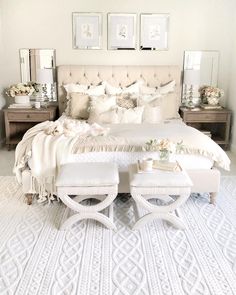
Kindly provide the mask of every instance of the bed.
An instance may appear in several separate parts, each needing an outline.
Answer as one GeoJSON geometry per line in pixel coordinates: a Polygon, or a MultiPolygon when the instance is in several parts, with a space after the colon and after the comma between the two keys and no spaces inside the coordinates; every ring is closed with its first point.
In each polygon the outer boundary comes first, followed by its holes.
{"type": "MultiPolygon", "coordinates": [[[[63,85],[70,83],[75,83],[97,85],[103,81],[109,81],[112,85],[121,87],[129,85],[133,83],[139,79],[143,79],[148,87],[155,87],[166,83],[172,80],[176,81],[175,93],[171,94],[175,97],[174,103],[177,110],[180,105],[180,79],[181,73],[179,67],[175,66],[89,66],[76,65],[72,66],[58,66],[58,96],[59,112],[61,116],[65,110],[67,99],[63,85]]],[[[186,155],[178,155],[177,159],[187,171],[193,182],[192,192],[201,193],[206,192],[210,193],[210,199],[211,203],[215,203],[216,195],[219,189],[220,179],[220,172],[215,166],[214,160],[204,155],[190,154],[186,155]]],[[[70,162],[110,161],[118,163],[120,171],[120,179],[119,192],[129,192],[127,168],[129,164],[135,162],[139,159],[145,156],[155,157],[155,153],[151,152],[137,151],[95,151],[91,150],[86,152],[70,154],[65,161],[70,162]]],[[[29,160],[29,165],[22,173],[23,192],[28,196],[38,192],[32,188],[32,173],[29,160]]],[[[164,123],[169,126],[174,123],[178,130],[178,124],[184,124],[179,118],[174,121],[168,120],[164,123]]],[[[119,125],[112,126],[114,132],[119,132],[119,125]]],[[[150,130],[149,138],[153,134],[150,130]]],[[[136,127],[132,126],[129,129],[131,130],[136,127]]],[[[155,128],[152,124],[152,131],[155,128]]],[[[227,161],[227,156],[223,155],[225,158],[227,161]]],[[[218,152],[224,153],[222,150],[218,152]]]]}

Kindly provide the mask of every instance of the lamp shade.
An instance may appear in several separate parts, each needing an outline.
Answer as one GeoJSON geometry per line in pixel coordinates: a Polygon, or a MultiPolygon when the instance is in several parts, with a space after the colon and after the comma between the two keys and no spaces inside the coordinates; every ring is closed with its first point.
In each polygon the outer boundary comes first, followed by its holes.
{"type": "Polygon", "coordinates": [[[196,70],[191,69],[187,70],[184,70],[184,84],[191,85],[199,85],[200,83],[200,70],[196,70]]]}
{"type": "Polygon", "coordinates": [[[36,78],[36,82],[39,84],[52,84],[54,83],[53,76],[53,70],[51,69],[37,69],[36,75],[37,74],[36,78]]]}

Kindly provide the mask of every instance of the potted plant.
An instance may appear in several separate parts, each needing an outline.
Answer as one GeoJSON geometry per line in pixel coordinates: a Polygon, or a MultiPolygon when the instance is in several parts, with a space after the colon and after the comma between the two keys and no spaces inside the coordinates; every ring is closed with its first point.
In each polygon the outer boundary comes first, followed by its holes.
{"type": "Polygon", "coordinates": [[[10,97],[16,98],[15,99],[15,103],[20,104],[28,104],[30,101],[30,97],[33,93],[38,91],[37,84],[32,82],[28,82],[30,83],[20,83],[11,85],[6,91],[6,94],[10,97]]]}

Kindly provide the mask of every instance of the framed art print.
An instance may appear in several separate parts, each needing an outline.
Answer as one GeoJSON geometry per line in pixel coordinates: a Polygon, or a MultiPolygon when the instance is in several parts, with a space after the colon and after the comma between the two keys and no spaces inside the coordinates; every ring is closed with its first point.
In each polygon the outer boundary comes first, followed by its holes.
{"type": "Polygon", "coordinates": [[[140,19],[140,49],[143,50],[168,50],[168,41],[169,19],[169,14],[141,14],[140,19]]]}
{"type": "Polygon", "coordinates": [[[100,13],[76,13],[76,12],[72,14],[73,30],[73,48],[76,49],[101,49],[102,27],[102,14],[100,13]]]}
{"type": "Polygon", "coordinates": [[[121,14],[109,13],[108,16],[108,49],[115,50],[132,50],[136,49],[136,14],[121,14]]]}

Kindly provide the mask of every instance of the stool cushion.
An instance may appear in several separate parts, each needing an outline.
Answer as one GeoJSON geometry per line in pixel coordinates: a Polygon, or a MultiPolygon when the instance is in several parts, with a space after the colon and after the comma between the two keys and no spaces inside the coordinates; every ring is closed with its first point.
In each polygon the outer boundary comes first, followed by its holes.
{"type": "Polygon", "coordinates": [[[90,187],[113,186],[119,184],[119,177],[118,168],[116,164],[112,163],[69,163],[61,166],[60,168],[60,172],[57,178],[56,182],[56,186],[60,186],[65,187],[69,186],[72,187],[90,187]]]}
{"type": "Polygon", "coordinates": [[[139,187],[190,187],[193,185],[191,180],[185,171],[170,171],[156,170],[152,172],[146,173],[138,173],[137,170],[137,165],[130,165],[129,169],[130,185],[130,186],[139,187]]]}

